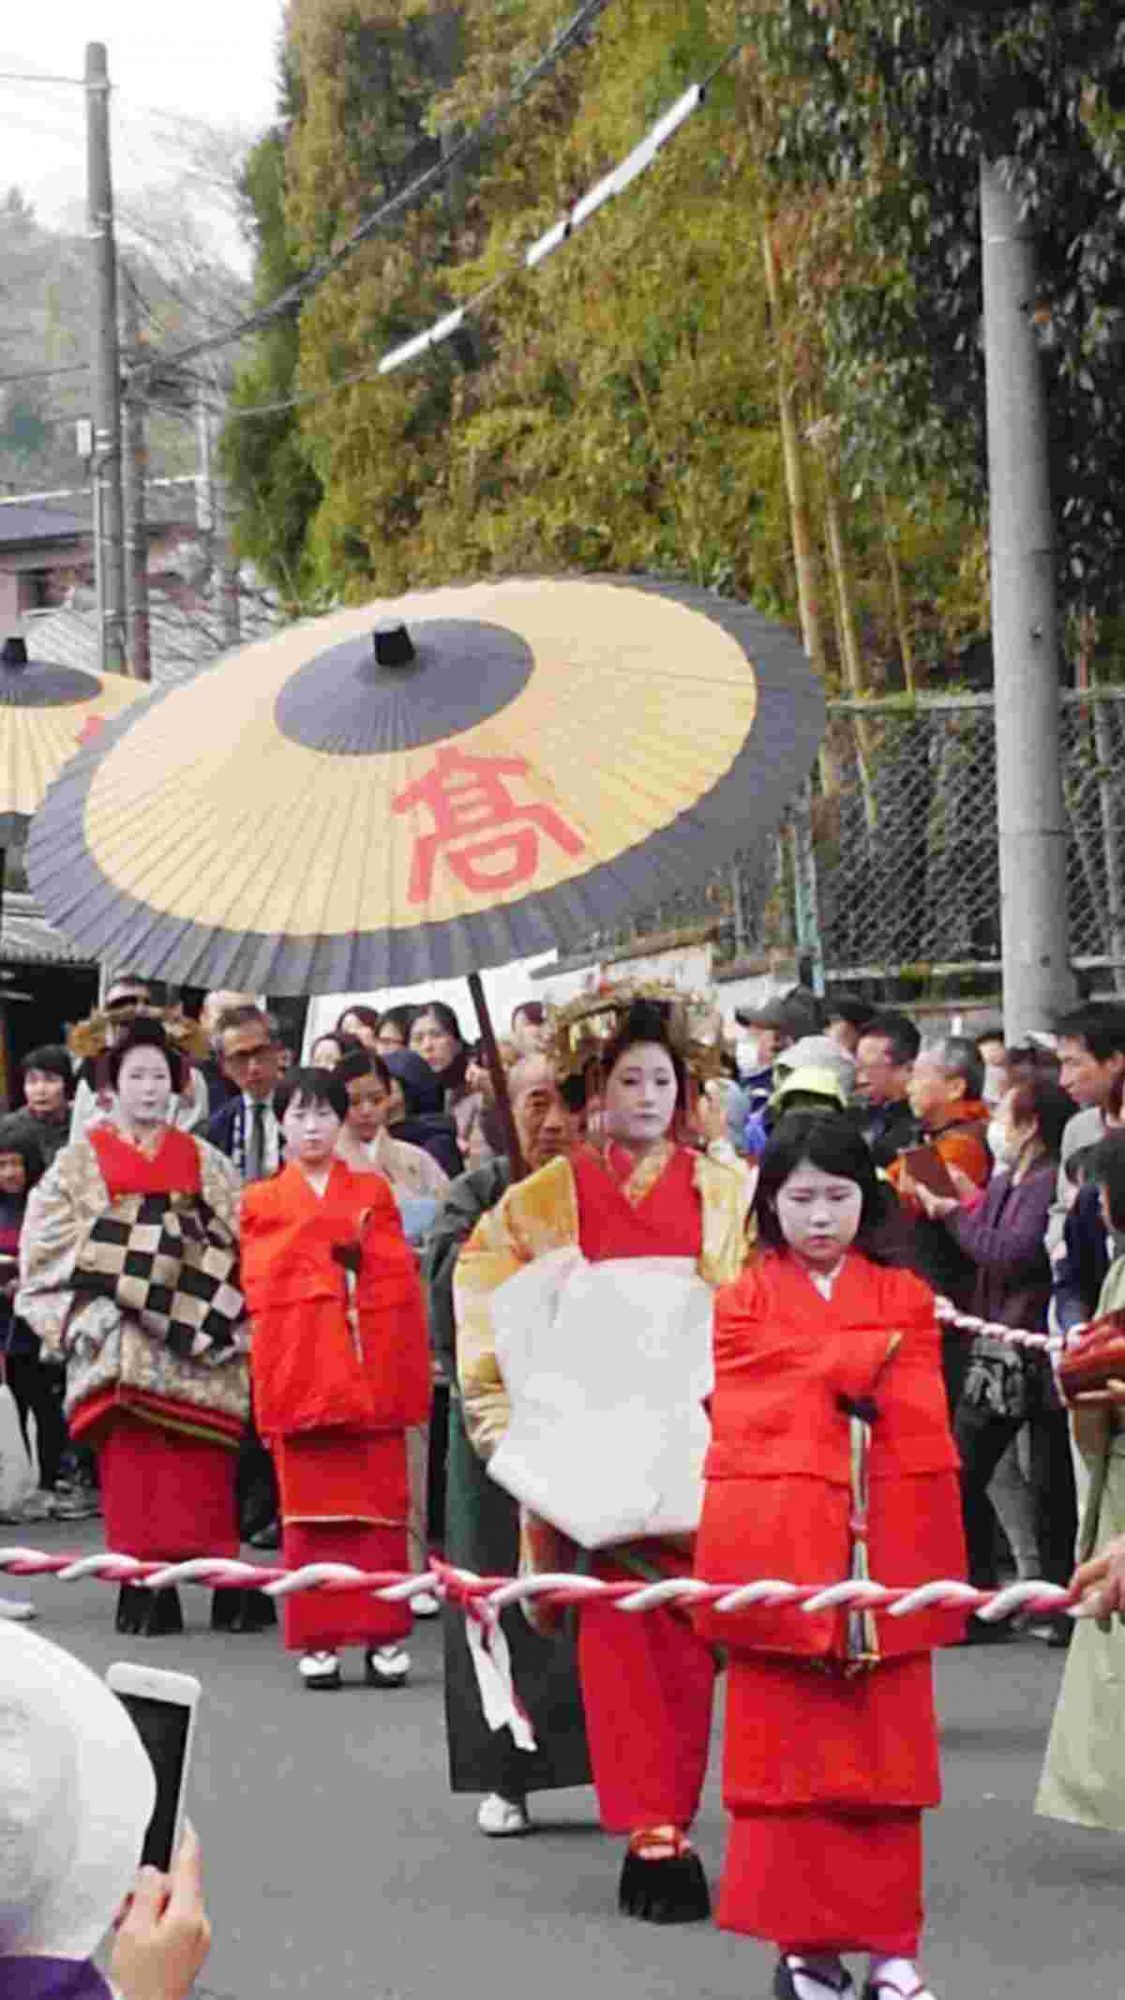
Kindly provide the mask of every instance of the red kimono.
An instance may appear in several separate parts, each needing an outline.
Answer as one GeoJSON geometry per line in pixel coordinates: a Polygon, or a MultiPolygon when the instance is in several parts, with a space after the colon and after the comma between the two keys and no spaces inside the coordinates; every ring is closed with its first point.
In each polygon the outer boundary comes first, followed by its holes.
{"type": "MultiPolygon", "coordinates": [[[[106,1547],[142,1560],[172,1562],[203,1554],[237,1557],[240,1549],[236,1493],[236,1449],[242,1422],[132,1392],[127,1399],[118,1388],[93,1397],[73,1410],[70,1421],[71,1436],[96,1447],[106,1547]]],[[[114,1123],[92,1125],[87,1134],[112,1200],[132,1194],[200,1194],[200,1158],[194,1139],[173,1127],[166,1128],[157,1152],[151,1157],[130,1141],[114,1123]]]]}
{"type": "MultiPolygon", "coordinates": [[[[842,1581],[851,1573],[855,1522],[851,1475],[851,1419],[841,1399],[876,1404],[870,1431],[868,1533],[869,1575],[894,1587],[965,1574],[956,1454],[948,1424],[932,1293],[913,1274],[878,1267],[859,1254],[848,1254],[826,1299],[792,1257],[770,1252],[719,1296],[716,1312],[713,1429],[696,1563],[699,1576],[718,1582],[778,1577],[806,1583],[842,1581]]],[[[855,1666],[846,1613],[750,1610],[731,1616],[697,1612],[697,1626],[730,1648],[723,1793],[732,1818],[718,1922],[795,1951],[868,1951],[914,1958],[921,1926],[921,1809],[941,1800],[930,1650],[960,1635],[963,1615],[937,1612],[898,1620],[880,1614],[868,1627],[869,1664],[855,1666]]]]}
{"type": "MultiPolygon", "coordinates": [[[[714,1654],[682,1615],[664,1609],[633,1618],[592,1605],[579,1613],[579,1666],[589,1745],[602,1825],[609,1832],[623,1833],[670,1824],[686,1830],[695,1818],[707,1764],[715,1669],[714,1654]]],[[[695,1154],[677,1147],[655,1178],[624,1149],[611,1145],[602,1153],[582,1148],[571,1159],[578,1195],[580,1249],[589,1261],[654,1256],[699,1258],[702,1245],[702,1203],[694,1178],[695,1154]]],[[[593,1573],[611,1581],[690,1573],[691,1559],[687,1542],[650,1541],[628,1545],[594,1559],[593,1573]]]]}
{"type": "MultiPolygon", "coordinates": [[[[284,1559],[291,1568],[320,1561],[348,1562],[370,1570],[407,1569],[407,1496],[406,1430],[429,1414],[430,1368],[424,1309],[415,1260],[403,1234],[394,1197],[382,1175],[355,1173],[337,1160],[320,1197],[297,1165],[244,1190],[242,1214],[242,1277],[253,1325],[251,1366],[257,1426],[275,1458],[280,1488],[284,1559]],[[353,1297],[336,1248],[359,1252],[353,1297]]],[[[333,1650],[347,1644],[378,1646],[407,1635],[413,1621],[408,1607],[386,1604],[361,1591],[329,1595],[299,1594],[284,1601],[284,1642],[291,1651],[333,1650]]]]}

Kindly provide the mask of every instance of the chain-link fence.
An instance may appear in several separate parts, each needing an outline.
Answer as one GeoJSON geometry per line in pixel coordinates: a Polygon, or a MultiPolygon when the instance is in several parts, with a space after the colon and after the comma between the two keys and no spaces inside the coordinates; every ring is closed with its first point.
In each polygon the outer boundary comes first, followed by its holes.
{"type": "MultiPolygon", "coordinates": [[[[991,694],[964,694],[901,701],[834,702],[812,789],[812,829],[816,911],[826,974],[838,983],[997,977],[1000,969],[1000,908],[996,819],[994,703],[991,694]]],[[[1072,962],[1103,986],[1125,986],[1125,687],[1061,696],[1064,789],[1067,823],[1068,925],[1072,962]]],[[[715,925],[719,961],[800,943],[793,843],[785,833],[744,853],[700,888],[675,897],[600,944],[625,944],[629,936],[708,922],[715,925]]]]}
{"type": "MultiPolygon", "coordinates": [[[[826,968],[840,978],[993,971],[1000,959],[994,712],[992,696],[929,697],[913,704],[834,704],[820,762],[813,808],[820,928],[826,968]]],[[[1061,712],[1068,887],[1067,921],[1072,961],[1082,968],[1125,973],[1122,858],[1125,835],[1120,774],[1125,767],[1125,689],[1063,696],[1061,712]]]]}

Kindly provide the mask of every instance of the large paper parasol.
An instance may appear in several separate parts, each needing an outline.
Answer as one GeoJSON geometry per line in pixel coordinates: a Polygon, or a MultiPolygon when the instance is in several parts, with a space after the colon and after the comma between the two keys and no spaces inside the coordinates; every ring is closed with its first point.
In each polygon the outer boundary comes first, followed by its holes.
{"type": "Polygon", "coordinates": [[[106,723],[136,701],[142,686],[122,676],[102,675],[30,658],[24,638],[8,637],[0,647],[0,852],[18,836],[41,804],[48,786],[68,759],[106,723]]]}
{"type": "Polygon", "coordinates": [[[553,947],[576,948],[610,923],[695,881],[771,830],[813,762],[824,722],[824,698],[797,642],[751,609],[695,587],[646,579],[516,579],[416,593],[297,625],[151,697],[84,751],[53,785],[29,839],[29,877],[48,914],[77,944],[155,978],[280,993],[355,990],[469,973],[553,947]]]}
{"type": "MultiPolygon", "coordinates": [[[[42,802],[48,786],[64,764],[103,724],[136,700],[140,687],[122,676],[102,676],[62,665],[30,659],[24,638],[12,635],[0,645],[0,921],[2,925],[4,871],[7,847],[19,837],[42,802]]],[[[8,1090],[7,1014],[0,1019],[0,1091],[6,1100],[8,1090]]],[[[5,1003],[19,996],[8,990],[2,997],[5,1003]]]]}

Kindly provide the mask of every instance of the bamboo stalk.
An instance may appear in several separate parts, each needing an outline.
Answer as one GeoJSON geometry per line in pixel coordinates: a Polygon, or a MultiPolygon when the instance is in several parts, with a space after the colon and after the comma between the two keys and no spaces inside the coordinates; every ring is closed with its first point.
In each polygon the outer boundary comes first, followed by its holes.
{"type": "Polygon", "coordinates": [[[894,626],[899,650],[905,689],[912,695],[916,690],[916,665],[912,637],[907,616],[901,569],[895,538],[892,532],[888,505],[885,492],[881,496],[881,511],[884,531],[883,544],[890,586],[894,626]]]}
{"type": "MultiPolygon", "coordinates": [[[[802,641],[813,668],[824,684],[827,680],[827,660],[820,603],[819,576],[797,414],[797,402],[784,345],[783,316],[779,274],[768,218],[763,227],[762,242],[768,310],[775,347],[779,425],[802,641]]],[[[828,729],[817,757],[822,792],[826,798],[837,798],[841,789],[841,773],[828,729]]]]}
{"type": "Polygon", "coordinates": [[[771,230],[768,222],[763,226],[762,241],[767,300],[774,339],[780,435],[790,520],[790,531],[796,576],[799,618],[803,645],[816,673],[825,681],[827,669],[814,538],[797,421],[796,398],[784,345],[780,284],[771,230]]]}
{"type": "MultiPolygon", "coordinates": [[[[841,515],[836,487],[836,468],[832,458],[825,454],[824,502],[828,558],[833,581],[839,651],[849,693],[853,699],[860,700],[866,692],[862,659],[841,515]]],[[[866,822],[869,832],[874,833],[878,820],[877,804],[870,771],[872,746],[870,729],[866,720],[857,714],[855,721],[856,754],[866,822]]]]}

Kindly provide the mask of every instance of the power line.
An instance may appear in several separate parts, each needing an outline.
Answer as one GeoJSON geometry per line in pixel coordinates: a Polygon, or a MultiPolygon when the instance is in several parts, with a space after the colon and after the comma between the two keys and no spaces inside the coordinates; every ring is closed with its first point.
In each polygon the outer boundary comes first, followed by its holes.
{"type": "Polygon", "coordinates": [[[290,313],[306,295],[315,290],[378,230],[397,220],[433,192],[457,165],[477,151],[541,79],[550,73],[606,9],[611,0],[585,0],[535,63],[522,74],[505,97],[429,168],[363,218],[335,249],[316,261],[273,300],[221,335],[207,337],[164,355],[163,364],[194,357],[251,336],[290,313]]]}
{"type": "Polygon", "coordinates": [[[260,405],[231,406],[226,414],[233,422],[272,414],[326,400],[341,390],[385,375],[433,350],[463,328],[492,295],[524,272],[534,272],[569,241],[599,209],[627,188],[653,165],[665,145],[704,102],[709,87],[746,46],[742,40],[733,43],[705,75],[692,84],[658,117],[631,151],[527,247],[518,263],[493,278],[469,298],[416,335],[390,349],[373,362],[321,389],[304,391],[260,405]]]}
{"type": "MultiPolygon", "coordinates": [[[[309,292],[317,288],[369,237],[425,199],[461,161],[480,148],[538,82],[556,66],[607,8],[611,0],[585,0],[543,53],[515,83],[507,95],[433,165],[363,218],[336,249],[315,262],[277,298],[223,330],[154,357],[148,367],[161,369],[244,340],[291,312],[309,292]]],[[[0,386],[84,372],[86,363],[0,375],[0,386]]]]}
{"type": "Polygon", "coordinates": [[[85,79],[81,78],[30,73],[0,71],[0,82],[8,82],[24,84],[57,86],[64,85],[85,88],[85,79]]]}
{"type": "Polygon", "coordinates": [[[79,363],[49,366],[44,368],[24,369],[18,373],[0,375],[0,387],[11,385],[21,385],[26,381],[45,379],[87,372],[90,363],[84,361],[79,363]]]}

